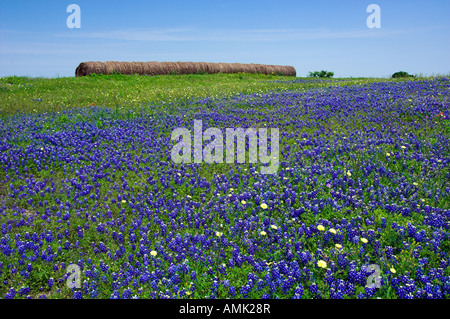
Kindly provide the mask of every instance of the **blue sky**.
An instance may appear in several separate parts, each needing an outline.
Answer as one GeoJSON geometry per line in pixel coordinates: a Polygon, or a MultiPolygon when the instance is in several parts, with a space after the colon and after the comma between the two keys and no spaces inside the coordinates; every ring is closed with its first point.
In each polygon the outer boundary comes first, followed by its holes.
{"type": "Polygon", "coordinates": [[[254,1],[196,0],[181,1],[169,0],[138,1],[96,0],[46,1],[0,0],[0,76],[16,75],[52,77],[61,76],[73,76],[78,63],[88,61],[189,61],[254,63],[292,65],[297,69],[297,76],[306,76],[308,72],[323,69],[335,72],[335,77],[355,77],[359,76],[386,77],[399,70],[415,74],[449,74],[450,67],[450,0],[387,0],[295,1],[279,0],[275,1],[263,0],[254,1]],[[81,7],[81,28],[69,29],[65,23],[69,15],[66,11],[67,6],[73,3],[81,7]],[[366,21],[369,15],[366,11],[367,6],[373,3],[381,7],[381,28],[367,28],[366,21]]]}

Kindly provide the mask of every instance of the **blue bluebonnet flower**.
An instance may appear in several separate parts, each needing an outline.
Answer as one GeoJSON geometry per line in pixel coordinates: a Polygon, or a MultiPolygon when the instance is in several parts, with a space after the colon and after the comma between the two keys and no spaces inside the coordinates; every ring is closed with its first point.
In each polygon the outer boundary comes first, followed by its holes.
{"type": "MultiPolygon", "coordinates": [[[[195,284],[187,288],[186,281],[198,282],[197,275],[221,278],[207,283],[212,297],[252,296],[251,291],[265,293],[262,297],[300,296],[300,288],[310,290],[314,298],[321,298],[322,293],[311,282],[329,285],[329,298],[374,298],[373,291],[364,289],[368,274],[360,268],[374,259],[383,266],[384,279],[401,298],[448,298],[448,278],[442,270],[448,268],[448,257],[444,247],[447,240],[448,212],[442,205],[448,201],[449,188],[437,186],[449,163],[444,155],[449,141],[444,138],[429,143],[423,129],[434,132],[448,121],[449,105],[446,98],[449,79],[440,78],[407,82],[381,82],[364,85],[326,87],[299,92],[288,91],[234,96],[230,98],[204,98],[165,105],[163,113],[142,113],[123,120],[112,110],[100,108],[83,108],[63,113],[69,119],[62,129],[53,131],[42,128],[55,123],[61,114],[22,115],[9,118],[0,123],[3,134],[0,140],[0,164],[4,173],[5,203],[0,203],[0,215],[9,217],[0,224],[0,276],[7,275],[6,288],[17,275],[26,286],[42,263],[50,265],[62,286],[67,275],[59,274],[70,264],[73,254],[93,258],[89,261],[78,262],[89,282],[80,296],[99,296],[98,284],[109,277],[110,268],[121,269],[112,275],[111,291],[102,293],[120,297],[119,290],[128,298],[137,296],[139,284],[150,283],[152,298],[175,298],[194,291],[195,284]],[[170,163],[170,130],[174,127],[191,127],[194,117],[210,127],[279,127],[282,160],[277,174],[262,176],[256,163],[234,165],[206,180],[202,165],[170,163]],[[416,269],[414,278],[399,278],[406,254],[416,269]],[[242,272],[244,282],[222,281],[235,271],[242,272]],[[93,116],[102,119],[103,128],[90,120],[93,116]],[[58,169],[65,175],[60,181],[54,177],[58,169]],[[329,270],[314,267],[322,260],[329,270]],[[217,281],[229,289],[216,289],[217,281]],[[405,223],[396,216],[409,219],[405,223]]],[[[12,296],[7,287],[2,295],[12,296]]],[[[35,292],[18,292],[21,297],[35,292]]]]}

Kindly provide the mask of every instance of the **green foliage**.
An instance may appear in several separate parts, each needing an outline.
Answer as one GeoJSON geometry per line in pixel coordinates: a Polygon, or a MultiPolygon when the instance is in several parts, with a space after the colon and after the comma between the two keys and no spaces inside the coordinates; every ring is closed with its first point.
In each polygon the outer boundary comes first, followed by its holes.
{"type": "Polygon", "coordinates": [[[109,74],[114,75],[124,75],[122,73],[117,71],[113,69],[113,71],[109,74]]]}
{"type": "Polygon", "coordinates": [[[330,78],[334,76],[334,72],[332,72],[328,71],[323,70],[319,71],[309,72],[308,77],[328,78],[330,78]]]}
{"type": "Polygon", "coordinates": [[[58,117],[57,122],[62,123],[67,123],[69,120],[67,115],[62,115],[58,117]]]}
{"type": "Polygon", "coordinates": [[[404,71],[400,71],[395,73],[392,75],[392,78],[401,78],[410,77],[414,77],[416,76],[407,73],[407,72],[404,71]]]}

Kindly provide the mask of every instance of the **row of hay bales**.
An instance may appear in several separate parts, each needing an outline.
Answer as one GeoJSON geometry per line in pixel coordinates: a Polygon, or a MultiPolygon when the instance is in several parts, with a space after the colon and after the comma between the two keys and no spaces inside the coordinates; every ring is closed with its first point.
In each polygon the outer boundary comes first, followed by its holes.
{"type": "Polygon", "coordinates": [[[81,63],[76,69],[75,75],[78,77],[82,76],[86,76],[94,73],[99,74],[107,74],[118,73],[130,75],[130,74],[149,75],[184,74],[206,73],[210,74],[217,73],[248,73],[277,74],[287,76],[296,76],[296,71],[294,67],[290,66],[255,64],[229,63],[190,62],[121,62],[115,61],[101,62],[94,61],[81,63]]]}

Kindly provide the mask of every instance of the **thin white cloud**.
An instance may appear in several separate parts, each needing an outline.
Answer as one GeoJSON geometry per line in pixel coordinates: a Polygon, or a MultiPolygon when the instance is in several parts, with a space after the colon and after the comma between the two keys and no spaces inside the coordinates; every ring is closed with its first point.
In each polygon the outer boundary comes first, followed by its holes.
{"type": "Polygon", "coordinates": [[[64,39],[94,39],[117,40],[140,41],[201,41],[228,42],[232,41],[257,42],[270,42],[303,40],[326,39],[346,39],[369,38],[377,38],[392,37],[417,34],[419,32],[441,29],[443,27],[426,27],[428,28],[405,29],[391,29],[387,28],[375,29],[364,28],[360,29],[341,30],[318,28],[320,29],[207,29],[183,28],[149,29],[132,29],[90,32],[83,29],[72,30],[56,33],[0,29],[0,45],[3,46],[9,42],[19,42],[26,39],[28,41],[31,39],[37,40],[42,43],[46,40],[55,40],[55,38],[64,39]]]}
{"type": "Polygon", "coordinates": [[[91,54],[103,54],[109,50],[116,50],[124,45],[119,43],[115,44],[103,44],[99,46],[91,42],[82,44],[66,43],[59,43],[44,41],[41,42],[37,41],[23,41],[19,42],[9,43],[5,45],[0,45],[0,55],[28,55],[32,56],[51,55],[49,56],[58,55],[63,55],[67,56],[78,55],[83,52],[88,52],[91,54]]]}
{"type": "Polygon", "coordinates": [[[303,40],[326,39],[343,39],[366,38],[391,37],[410,34],[431,29],[401,29],[393,30],[380,28],[382,29],[333,30],[327,29],[313,29],[309,30],[301,29],[230,29],[226,30],[172,29],[129,30],[120,30],[104,32],[74,32],[54,35],[58,37],[91,38],[98,39],[107,39],[137,41],[222,41],[231,42],[229,41],[259,42],[290,41],[303,40]]]}
{"type": "Polygon", "coordinates": [[[182,41],[217,42],[266,42],[314,40],[379,38],[396,37],[403,37],[417,34],[421,32],[430,32],[443,27],[430,27],[426,28],[389,30],[388,28],[374,29],[342,30],[318,29],[232,29],[223,30],[219,29],[203,30],[192,28],[177,28],[138,30],[134,29],[105,32],[89,32],[82,29],[76,30],[70,30],[60,33],[40,32],[0,29],[0,55],[78,55],[82,52],[88,52],[92,54],[103,54],[106,48],[110,50],[120,50],[127,46],[128,41],[141,42],[178,42],[182,41]],[[99,47],[97,40],[105,40],[99,47]]]}

